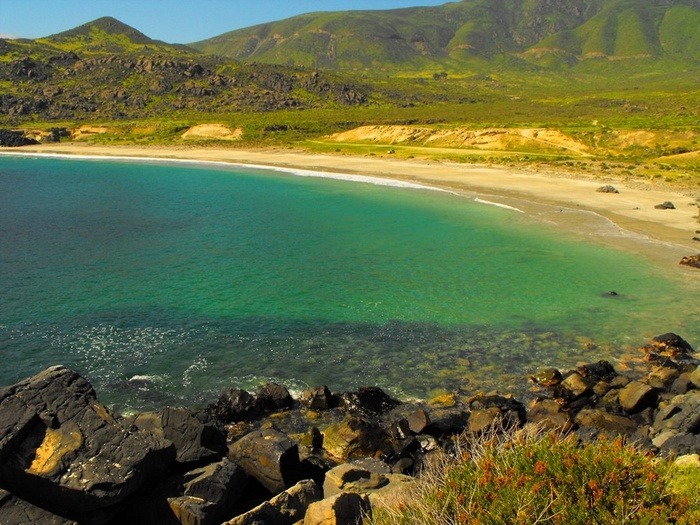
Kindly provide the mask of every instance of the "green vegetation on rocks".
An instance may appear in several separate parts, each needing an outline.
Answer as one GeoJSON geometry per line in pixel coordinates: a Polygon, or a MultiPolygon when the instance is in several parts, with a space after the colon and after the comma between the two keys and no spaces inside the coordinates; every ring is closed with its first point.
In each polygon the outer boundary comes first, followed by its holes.
{"type": "Polygon", "coordinates": [[[399,505],[374,511],[373,525],[426,524],[520,524],[549,523],[573,525],[594,523],[623,524],[697,523],[700,518],[700,501],[695,484],[674,483],[676,473],[669,463],[641,452],[619,439],[580,444],[572,437],[562,438],[552,434],[543,435],[527,429],[509,434],[494,433],[474,439],[458,441],[454,457],[428,470],[420,479],[416,492],[399,505]]]}

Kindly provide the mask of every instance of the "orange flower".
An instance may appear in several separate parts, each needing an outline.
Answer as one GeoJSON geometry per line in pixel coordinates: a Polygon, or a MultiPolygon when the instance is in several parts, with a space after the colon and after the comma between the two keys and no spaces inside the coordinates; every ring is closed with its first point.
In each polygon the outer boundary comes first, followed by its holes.
{"type": "Polygon", "coordinates": [[[547,465],[544,461],[540,460],[538,461],[537,461],[534,467],[534,473],[538,475],[542,475],[546,473],[548,469],[547,470],[547,465]]]}

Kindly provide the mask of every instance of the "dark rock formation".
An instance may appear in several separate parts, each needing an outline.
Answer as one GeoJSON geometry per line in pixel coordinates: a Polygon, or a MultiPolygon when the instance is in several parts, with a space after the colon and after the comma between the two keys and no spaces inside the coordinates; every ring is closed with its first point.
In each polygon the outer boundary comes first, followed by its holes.
{"type": "Polygon", "coordinates": [[[293,407],[294,402],[289,392],[286,387],[273,383],[268,383],[260,387],[256,393],[259,405],[265,410],[270,411],[276,411],[293,407]]]}
{"type": "Polygon", "coordinates": [[[22,146],[39,144],[39,142],[33,139],[26,137],[22,131],[16,131],[5,129],[0,129],[0,147],[20,147],[22,146]]]}
{"type": "Polygon", "coordinates": [[[301,471],[298,446],[290,440],[288,436],[272,428],[248,434],[229,447],[229,458],[241,466],[247,474],[256,479],[272,494],[278,494],[290,487],[299,480],[301,471]]]}
{"type": "Polygon", "coordinates": [[[224,391],[216,402],[208,408],[209,414],[216,419],[224,423],[228,423],[247,420],[258,416],[261,412],[261,408],[256,397],[245,390],[235,388],[231,388],[224,391]]]}
{"type": "Polygon", "coordinates": [[[696,268],[700,268],[700,254],[696,255],[694,255],[686,256],[682,258],[679,264],[688,266],[696,268]]]}
{"type": "Polygon", "coordinates": [[[30,502],[66,511],[66,515],[92,511],[118,503],[150,479],[159,476],[175,460],[175,450],[171,443],[146,432],[125,427],[98,401],[90,384],[76,373],[60,366],[50,368],[35,376],[0,391],[0,485],[14,494],[30,502]]]}
{"type": "Polygon", "coordinates": [[[183,495],[167,500],[175,516],[180,522],[185,524],[212,525],[221,523],[233,505],[242,495],[247,479],[244,470],[226,458],[220,462],[189,472],[184,486],[183,495]]]}
{"type": "Polygon", "coordinates": [[[658,204],[653,207],[656,209],[671,209],[669,210],[675,209],[675,207],[673,203],[669,201],[665,201],[665,202],[658,204]]]}
{"type": "Polygon", "coordinates": [[[313,387],[303,391],[300,397],[301,404],[313,410],[328,410],[337,406],[337,401],[331,393],[327,386],[321,386],[319,387],[313,387]]]}
{"type": "Polygon", "coordinates": [[[137,428],[148,431],[173,443],[177,452],[176,460],[180,463],[187,463],[220,459],[227,454],[226,440],[223,428],[218,426],[215,422],[203,423],[188,410],[181,408],[166,408],[156,412],[148,412],[139,414],[133,419],[133,423],[137,428]]]}
{"type": "Polygon", "coordinates": [[[607,193],[612,193],[616,194],[620,192],[613,186],[611,185],[605,185],[600,187],[596,190],[596,192],[607,193]]]}
{"type": "Polygon", "coordinates": [[[379,415],[390,411],[401,404],[401,402],[391,397],[380,388],[376,387],[360,387],[357,392],[352,392],[340,394],[340,407],[351,413],[379,415]]]}

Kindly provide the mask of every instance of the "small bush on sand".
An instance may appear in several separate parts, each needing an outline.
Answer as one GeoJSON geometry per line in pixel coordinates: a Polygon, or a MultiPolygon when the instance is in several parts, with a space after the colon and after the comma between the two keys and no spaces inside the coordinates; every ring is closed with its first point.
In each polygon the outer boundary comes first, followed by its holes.
{"type": "Polygon", "coordinates": [[[421,477],[415,492],[396,506],[375,509],[372,525],[397,525],[420,524],[433,525],[532,524],[629,524],[700,523],[700,505],[697,488],[684,495],[668,490],[672,472],[668,462],[643,453],[619,440],[580,444],[574,436],[562,437],[529,430],[522,430],[512,433],[493,432],[483,438],[458,440],[452,458],[444,457],[441,464],[427,469],[421,477]]]}

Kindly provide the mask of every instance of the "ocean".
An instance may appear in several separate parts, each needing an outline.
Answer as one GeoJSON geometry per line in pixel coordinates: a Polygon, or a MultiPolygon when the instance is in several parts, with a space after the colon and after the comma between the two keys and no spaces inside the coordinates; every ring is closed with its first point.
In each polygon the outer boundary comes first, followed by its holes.
{"type": "Polygon", "coordinates": [[[497,201],[390,183],[298,176],[278,170],[191,163],[0,156],[0,358],[0,385],[7,385],[54,364],[65,364],[89,378],[102,401],[123,412],[172,405],[199,407],[213,401],[224,387],[252,388],[273,380],[295,391],[326,383],[334,392],[374,384],[401,398],[423,398],[460,388],[471,392],[495,390],[527,395],[526,376],[542,366],[569,367],[584,361],[608,359],[620,367],[652,336],[674,330],[698,347],[697,285],[652,260],[560,231],[497,201]]]}

